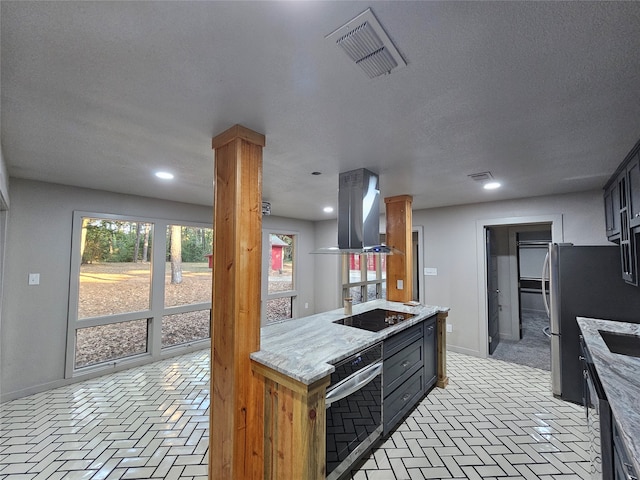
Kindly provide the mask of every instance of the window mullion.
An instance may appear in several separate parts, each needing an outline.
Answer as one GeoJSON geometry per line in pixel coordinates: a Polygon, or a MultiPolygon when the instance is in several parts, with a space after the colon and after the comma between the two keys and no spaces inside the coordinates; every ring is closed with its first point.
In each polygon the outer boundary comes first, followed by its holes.
{"type": "Polygon", "coordinates": [[[149,324],[148,341],[148,349],[153,358],[159,359],[161,355],[162,345],[162,323],[165,306],[165,286],[167,241],[165,233],[168,227],[168,222],[158,221],[154,228],[154,235],[151,256],[152,261],[151,264],[152,280],[151,291],[151,311],[149,324]]]}

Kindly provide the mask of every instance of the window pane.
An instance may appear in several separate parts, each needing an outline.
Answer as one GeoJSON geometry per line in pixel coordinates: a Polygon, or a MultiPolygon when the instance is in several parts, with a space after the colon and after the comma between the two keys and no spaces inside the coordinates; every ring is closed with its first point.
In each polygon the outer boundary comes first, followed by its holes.
{"type": "Polygon", "coordinates": [[[167,244],[165,278],[165,307],[169,307],[197,303],[210,302],[212,295],[212,269],[209,268],[213,242],[213,229],[175,225],[171,225],[167,227],[167,244]]]}
{"type": "Polygon", "coordinates": [[[153,232],[153,224],[84,217],[83,222],[81,244],[81,262],[79,284],[78,319],[148,310],[150,303],[150,272],[151,244],[153,232]]]}
{"type": "Polygon", "coordinates": [[[361,272],[361,259],[364,257],[359,254],[352,254],[354,253],[348,255],[349,263],[349,278],[348,282],[353,283],[360,282],[362,277],[361,272]]]}
{"type": "Polygon", "coordinates": [[[365,255],[367,263],[367,281],[377,280],[377,266],[380,261],[381,256],[378,254],[368,254],[365,255]]]}
{"type": "Polygon", "coordinates": [[[292,318],[292,309],[293,297],[283,297],[266,301],[266,319],[267,323],[285,319],[292,318]]]}
{"type": "Polygon", "coordinates": [[[294,264],[294,235],[282,234],[269,234],[269,248],[270,258],[268,278],[268,294],[279,292],[294,290],[293,278],[294,264]]]}
{"type": "Polygon", "coordinates": [[[76,334],[75,368],[83,367],[147,352],[147,337],[148,319],[140,319],[131,321],[77,329],[76,334]]]}
{"type": "Polygon", "coordinates": [[[360,286],[356,286],[355,287],[351,287],[348,291],[349,295],[352,299],[354,305],[361,303],[363,303],[362,296],[362,287],[360,286]]]}
{"type": "Polygon", "coordinates": [[[210,309],[164,316],[162,322],[162,346],[167,347],[181,344],[203,339],[210,337],[210,309]]]}
{"type": "Polygon", "coordinates": [[[367,301],[369,301],[377,299],[377,284],[372,284],[367,286],[367,301]]]}

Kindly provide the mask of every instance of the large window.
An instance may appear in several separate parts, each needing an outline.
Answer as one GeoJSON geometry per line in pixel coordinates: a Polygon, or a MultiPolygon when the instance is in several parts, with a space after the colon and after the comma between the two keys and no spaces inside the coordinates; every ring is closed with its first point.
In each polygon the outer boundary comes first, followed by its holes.
{"type": "Polygon", "coordinates": [[[263,323],[269,323],[293,317],[295,313],[295,301],[297,294],[295,286],[296,268],[296,235],[291,233],[268,232],[264,236],[263,244],[267,250],[266,255],[262,255],[269,263],[263,267],[265,280],[263,284],[263,323]]]}
{"type": "Polygon", "coordinates": [[[83,217],[82,222],[80,253],[81,260],[79,279],[78,319],[97,317],[146,310],[150,308],[151,272],[149,258],[153,233],[153,224],[149,223],[115,220],[101,218],[83,217]]]}
{"type": "Polygon", "coordinates": [[[378,254],[356,254],[352,253],[347,255],[342,255],[342,282],[343,288],[342,297],[345,298],[351,297],[354,304],[362,303],[373,300],[382,298],[386,298],[386,256],[378,254]]]}
{"type": "Polygon", "coordinates": [[[134,218],[115,215],[76,212],[74,216],[71,281],[70,286],[66,376],[72,376],[88,369],[103,368],[140,356],[161,357],[163,349],[190,345],[210,338],[210,319],[212,275],[210,264],[213,241],[213,232],[210,226],[173,224],[160,219],[134,218]]]}
{"type": "Polygon", "coordinates": [[[167,347],[191,342],[210,337],[210,305],[212,293],[212,274],[211,266],[213,238],[213,230],[208,228],[173,225],[168,225],[166,232],[166,252],[164,294],[165,307],[192,306],[187,311],[175,308],[176,314],[162,316],[162,346],[167,347]]]}

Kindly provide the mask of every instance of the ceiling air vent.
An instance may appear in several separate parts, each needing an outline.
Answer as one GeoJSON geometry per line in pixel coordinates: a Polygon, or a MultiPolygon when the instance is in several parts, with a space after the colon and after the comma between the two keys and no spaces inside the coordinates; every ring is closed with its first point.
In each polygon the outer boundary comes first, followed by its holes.
{"type": "Polygon", "coordinates": [[[492,174],[489,172],[480,172],[482,173],[478,173],[467,175],[473,180],[479,182],[485,182],[493,180],[492,174]]]}
{"type": "Polygon", "coordinates": [[[371,78],[389,73],[395,69],[406,66],[406,63],[383,29],[371,10],[367,10],[326,37],[329,40],[341,48],[353,62],[361,68],[371,78]]]}

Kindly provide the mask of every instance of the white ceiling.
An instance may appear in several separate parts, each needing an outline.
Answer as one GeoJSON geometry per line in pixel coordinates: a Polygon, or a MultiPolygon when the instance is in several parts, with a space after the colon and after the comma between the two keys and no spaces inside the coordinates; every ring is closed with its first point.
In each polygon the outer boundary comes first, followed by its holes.
{"type": "Polygon", "coordinates": [[[2,150],[11,176],[208,205],[212,203],[213,152],[210,139],[236,123],[265,134],[263,197],[272,203],[272,214],[314,220],[327,218],[321,207],[336,204],[338,172],[364,167],[380,174],[381,196],[414,195],[414,209],[601,188],[640,135],[640,2],[353,2],[349,1],[223,2],[27,2],[1,1],[1,108],[2,150]],[[325,37],[370,6],[409,66],[371,80],[325,37]],[[466,175],[489,170],[504,186],[499,191],[485,192],[466,175]],[[151,176],[157,169],[173,170],[177,179],[169,184],[151,176]]]}

